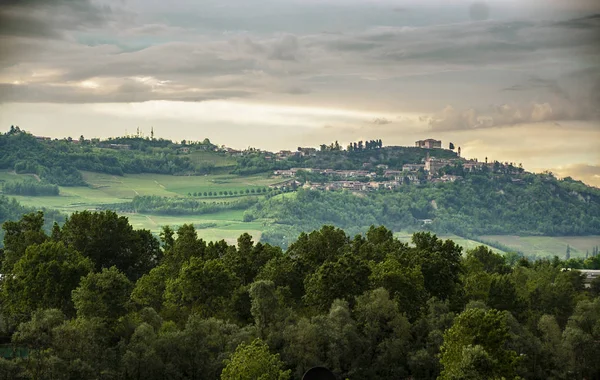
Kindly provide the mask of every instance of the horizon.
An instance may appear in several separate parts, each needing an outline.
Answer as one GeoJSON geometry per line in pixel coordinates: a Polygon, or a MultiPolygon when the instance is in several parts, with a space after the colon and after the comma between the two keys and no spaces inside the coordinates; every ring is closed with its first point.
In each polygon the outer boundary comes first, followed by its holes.
{"type": "MultiPolygon", "coordinates": [[[[86,141],[90,141],[93,139],[98,139],[102,142],[114,139],[125,138],[149,140],[165,140],[177,145],[184,145],[203,142],[204,138],[193,140],[188,139],[177,140],[162,137],[155,132],[152,127],[151,131],[155,133],[153,139],[140,128],[138,136],[136,128],[136,134],[129,134],[100,137],[96,136],[83,136],[86,141]],[[182,143],[185,140],[186,144],[182,143]]],[[[465,157],[464,152],[460,146],[455,144],[455,150],[446,147],[454,141],[439,140],[442,144],[442,148],[431,148],[433,149],[448,150],[457,153],[459,147],[461,152],[460,158],[482,162],[487,158],[490,163],[496,162],[504,163],[508,162],[516,166],[523,164],[522,162],[517,162],[495,157],[481,157],[475,156],[469,157],[465,157]]],[[[219,148],[229,148],[242,151],[249,149],[257,149],[262,152],[272,153],[276,153],[280,151],[297,151],[298,146],[286,148],[269,149],[265,149],[255,146],[240,147],[236,148],[220,142],[216,142],[209,139],[210,143],[219,148]]],[[[530,170],[524,165],[523,166],[526,172],[537,174],[542,174],[549,171],[554,177],[560,180],[570,177],[575,180],[580,181],[591,187],[600,188],[598,185],[588,183],[580,179],[572,177],[568,175],[564,176],[545,169],[536,171],[530,170]]],[[[38,138],[49,138],[53,141],[62,141],[71,138],[75,143],[79,138],[76,136],[45,136],[33,134],[29,131],[24,129],[19,129],[23,132],[29,133],[38,138]]],[[[356,141],[347,141],[333,140],[335,141],[323,142],[321,144],[330,144],[334,142],[339,142],[343,152],[347,150],[347,145],[356,141]]],[[[415,147],[414,143],[405,145],[391,144],[387,144],[382,140],[383,144],[383,148],[406,147],[415,147]]],[[[314,148],[319,150],[320,144],[302,146],[302,148],[314,148]]],[[[430,136],[421,138],[419,140],[437,139],[434,137],[430,136]]],[[[16,125],[13,127],[21,127],[16,125]]]]}
{"type": "Polygon", "coordinates": [[[240,0],[196,2],[185,0],[168,2],[132,0],[61,0],[20,2],[9,0],[0,11],[0,125],[17,125],[35,135],[104,138],[154,128],[155,136],[177,141],[209,139],[234,148],[291,149],[335,141],[355,141],[381,138],[387,145],[412,146],[416,140],[431,137],[460,146],[464,156],[520,162],[532,172],[550,171],[563,178],[569,176],[594,186],[600,186],[600,96],[600,4],[592,0],[541,0],[439,1],[435,0],[307,1],[240,0]]]}

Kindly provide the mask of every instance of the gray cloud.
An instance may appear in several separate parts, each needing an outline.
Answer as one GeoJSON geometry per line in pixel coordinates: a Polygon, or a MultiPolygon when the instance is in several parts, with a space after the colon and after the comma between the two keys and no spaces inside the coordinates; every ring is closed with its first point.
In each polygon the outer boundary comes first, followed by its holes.
{"type": "Polygon", "coordinates": [[[449,106],[425,120],[429,122],[429,126],[435,130],[463,130],[494,127],[527,123],[548,121],[569,120],[597,120],[600,116],[598,109],[591,108],[586,105],[579,105],[563,103],[561,104],[539,103],[535,103],[512,105],[507,104],[492,106],[482,110],[477,110],[473,108],[465,109],[459,109],[449,106]]]}
{"type": "Polygon", "coordinates": [[[166,100],[189,101],[193,102],[215,100],[245,98],[252,96],[252,92],[239,90],[217,90],[197,92],[191,91],[183,91],[172,93],[165,91],[156,91],[149,85],[132,81],[128,81],[109,91],[93,90],[72,87],[67,91],[62,86],[42,85],[22,85],[0,84],[0,103],[9,102],[46,103],[52,98],[52,103],[119,103],[142,102],[153,100],[166,100]]]}
{"type": "MultiPolygon", "coordinates": [[[[57,0],[51,2],[33,1],[24,6],[13,0],[0,16],[14,20],[23,16],[38,24],[24,33],[10,27],[0,30],[0,77],[13,87],[2,97],[4,101],[25,101],[28,93],[39,101],[48,93],[47,101],[54,101],[57,92],[73,92],[60,97],[65,99],[78,98],[111,101],[117,94],[128,93],[128,86],[136,86],[137,93],[149,93],[138,99],[161,97],[172,99],[190,99],[190,94],[215,91],[229,91],[247,94],[280,94],[301,95],[310,92],[316,97],[325,93],[333,99],[352,96],[362,91],[374,98],[399,99],[398,103],[427,103],[431,97],[426,92],[437,92],[435,86],[452,86],[448,83],[430,81],[427,88],[414,85],[408,92],[400,78],[423,76],[423,84],[435,73],[457,73],[474,69],[534,74],[541,65],[555,72],[567,64],[570,69],[580,69],[600,56],[596,38],[600,26],[600,21],[596,16],[566,22],[494,21],[418,27],[386,26],[345,33],[297,34],[235,32],[220,35],[200,34],[192,29],[170,24],[163,20],[144,23],[134,22],[127,28],[115,32],[113,24],[119,19],[116,8],[89,1],[57,0]],[[99,91],[56,84],[99,79],[119,83],[124,87],[99,91]],[[104,34],[98,40],[115,41],[92,45],[81,44],[80,30],[101,27],[104,34]],[[150,37],[170,36],[171,40],[133,48],[118,46],[116,41],[123,36],[132,39],[131,46],[150,37]],[[127,81],[134,77],[151,77],[156,81],[167,83],[160,91],[127,81]],[[45,91],[20,90],[15,85],[37,88],[46,84],[45,91]],[[40,77],[38,72],[52,72],[52,76],[40,77]],[[45,19],[40,14],[51,9],[50,16],[45,19]],[[91,95],[82,96],[87,90],[91,95]]],[[[509,93],[532,94],[526,105],[550,103],[555,115],[578,114],[566,106],[545,97],[547,93],[566,100],[573,95],[552,77],[530,75],[529,81],[517,82],[500,96],[508,97],[509,93]]],[[[467,79],[481,89],[479,98],[487,103],[502,104],[491,78],[467,79]]],[[[471,124],[468,113],[453,124],[471,124]]],[[[455,104],[456,109],[466,109],[463,104],[455,104]]],[[[515,105],[523,112],[527,106],[515,105]]],[[[495,118],[509,118],[502,113],[495,118]]]]}
{"type": "Polygon", "coordinates": [[[67,31],[103,26],[112,15],[112,9],[107,5],[100,5],[89,0],[29,0],[25,1],[9,0],[4,0],[0,9],[0,36],[17,36],[47,38],[64,38],[67,31]]]}
{"type": "Polygon", "coordinates": [[[391,124],[392,122],[392,121],[385,118],[375,118],[369,123],[376,125],[384,125],[391,124]]]}

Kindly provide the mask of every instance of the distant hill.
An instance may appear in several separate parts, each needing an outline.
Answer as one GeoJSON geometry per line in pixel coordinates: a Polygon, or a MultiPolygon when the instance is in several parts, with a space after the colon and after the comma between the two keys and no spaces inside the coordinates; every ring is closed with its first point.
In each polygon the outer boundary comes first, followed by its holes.
{"type": "MultiPolygon", "coordinates": [[[[65,139],[60,140],[34,136],[28,132],[12,127],[8,133],[0,134],[0,169],[8,169],[20,173],[33,173],[50,183],[65,186],[78,186],[85,185],[80,170],[119,175],[127,173],[186,174],[208,174],[220,164],[211,162],[211,157],[203,156],[200,161],[197,156],[188,154],[192,151],[210,152],[215,147],[208,141],[182,146],[169,140],[134,137],[112,138],[107,140],[65,139]]],[[[222,153],[212,152],[216,161],[220,161],[222,153]]]]}
{"type": "Polygon", "coordinates": [[[571,236],[600,234],[600,190],[571,179],[558,180],[549,174],[533,174],[529,173],[506,175],[495,173],[480,172],[467,174],[463,181],[403,186],[392,192],[355,193],[349,192],[328,192],[301,190],[297,193],[275,196],[260,202],[247,211],[247,219],[260,218],[272,221],[271,228],[263,234],[263,240],[273,243],[284,244],[301,231],[307,231],[324,224],[329,224],[348,229],[352,233],[362,232],[372,225],[386,225],[396,231],[425,228],[440,233],[451,233],[465,237],[485,235],[520,235],[571,236]]]}

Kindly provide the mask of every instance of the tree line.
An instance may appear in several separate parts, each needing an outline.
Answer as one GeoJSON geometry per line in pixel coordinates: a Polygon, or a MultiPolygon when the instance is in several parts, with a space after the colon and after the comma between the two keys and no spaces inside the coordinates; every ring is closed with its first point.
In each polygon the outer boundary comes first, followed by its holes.
{"type": "Polygon", "coordinates": [[[52,184],[45,182],[40,182],[32,180],[25,181],[7,182],[2,184],[2,193],[12,195],[35,196],[59,196],[59,189],[57,185],[52,184]]]}
{"type": "Polygon", "coordinates": [[[131,202],[103,205],[102,208],[108,210],[113,210],[125,212],[143,213],[165,215],[198,215],[216,213],[229,210],[244,210],[249,208],[259,200],[255,197],[245,197],[234,201],[204,202],[189,198],[152,196],[135,196],[131,202]]]}
{"type": "Polygon", "coordinates": [[[124,138],[108,140],[104,142],[98,141],[93,144],[87,140],[82,139],[77,143],[72,140],[39,140],[29,133],[14,126],[9,132],[0,135],[0,169],[9,169],[21,174],[36,174],[42,179],[50,183],[65,186],[86,186],[80,171],[90,171],[115,175],[122,175],[126,173],[187,174],[204,174],[210,172],[211,168],[200,165],[195,165],[188,156],[179,154],[176,146],[171,142],[165,143],[166,140],[152,140],[124,138]],[[108,149],[112,144],[128,145],[129,149],[108,149]]]}
{"type": "Polygon", "coordinates": [[[261,188],[254,188],[242,190],[233,190],[215,191],[193,192],[188,192],[188,196],[199,197],[228,196],[248,195],[253,194],[267,193],[267,191],[272,191],[272,189],[268,189],[265,187],[261,188]]]}
{"type": "Polygon", "coordinates": [[[299,379],[308,368],[325,365],[341,379],[547,379],[551,378],[588,379],[600,377],[599,349],[600,279],[594,280],[586,290],[584,276],[557,258],[533,262],[517,256],[505,258],[481,246],[465,253],[452,240],[441,240],[429,232],[414,233],[411,245],[400,242],[385,227],[370,227],[366,234],[353,237],[330,225],[298,237],[285,252],[279,247],[254,242],[248,234],[241,235],[236,245],[199,239],[193,226],[164,227],[158,240],[145,230],[134,230],[124,217],[109,211],[74,213],[61,228],[56,224],[49,235],[43,231],[43,214],[27,214],[19,221],[6,222],[0,291],[3,339],[14,349],[12,357],[0,359],[0,375],[6,378],[43,379],[194,379],[299,379]]]}

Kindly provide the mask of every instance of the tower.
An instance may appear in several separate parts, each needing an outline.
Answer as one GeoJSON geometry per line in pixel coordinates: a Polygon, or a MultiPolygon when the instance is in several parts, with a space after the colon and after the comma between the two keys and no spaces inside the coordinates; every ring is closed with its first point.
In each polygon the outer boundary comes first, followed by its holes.
{"type": "Polygon", "coordinates": [[[461,157],[461,147],[458,147],[458,157],[461,157]]]}

